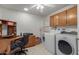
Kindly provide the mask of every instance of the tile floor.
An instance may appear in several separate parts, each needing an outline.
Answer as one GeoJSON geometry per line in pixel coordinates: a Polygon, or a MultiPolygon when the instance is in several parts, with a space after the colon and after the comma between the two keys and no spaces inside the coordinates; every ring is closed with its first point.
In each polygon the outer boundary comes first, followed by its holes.
{"type": "Polygon", "coordinates": [[[27,48],[28,50],[27,54],[30,55],[53,55],[51,53],[47,51],[43,45],[44,44],[41,44],[37,45],[33,47],[27,48]]]}

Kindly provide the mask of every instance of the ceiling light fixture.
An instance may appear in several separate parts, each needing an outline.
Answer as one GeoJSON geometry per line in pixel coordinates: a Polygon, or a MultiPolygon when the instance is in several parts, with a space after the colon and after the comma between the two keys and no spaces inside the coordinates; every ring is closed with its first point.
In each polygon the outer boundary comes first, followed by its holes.
{"type": "Polygon", "coordinates": [[[41,4],[36,4],[34,5],[30,8],[34,8],[34,7],[38,10],[40,10],[44,8],[45,7],[41,4]]]}
{"type": "Polygon", "coordinates": [[[40,10],[40,12],[43,12],[44,6],[41,4],[36,4],[35,7],[37,10],[40,10]]]}
{"type": "Polygon", "coordinates": [[[36,7],[38,9],[43,9],[45,7],[43,5],[39,4],[37,4],[36,7]]]}
{"type": "Polygon", "coordinates": [[[44,6],[39,7],[42,9],[44,9],[44,6]]]}
{"type": "Polygon", "coordinates": [[[54,8],[55,6],[56,5],[48,4],[36,4],[32,6],[32,7],[28,9],[29,8],[24,8],[25,11],[27,11],[33,8],[35,8],[41,12],[43,12],[45,7],[47,7],[54,8]]]}
{"type": "Polygon", "coordinates": [[[30,10],[28,8],[24,8],[25,12],[26,11],[30,10]]]}
{"type": "Polygon", "coordinates": [[[37,6],[36,9],[39,10],[40,8],[40,6],[37,6]]]}

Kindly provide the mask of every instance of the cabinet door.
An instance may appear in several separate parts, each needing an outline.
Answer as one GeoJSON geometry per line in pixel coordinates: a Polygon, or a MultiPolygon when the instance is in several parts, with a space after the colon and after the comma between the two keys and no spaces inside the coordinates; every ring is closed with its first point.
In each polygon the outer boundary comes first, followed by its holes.
{"type": "Polygon", "coordinates": [[[2,21],[0,21],[0,37],[2,34],[2,21]]]}
{"type": "Polygon", "coordinates": [[[66,11],[64,11],[60,13],[59,16],[59,26],[66,26],[66,11]]]}
{"type": "Polygon", "coordinates": [[[2,34],[2,24],[0,24],[0,37],[2,34]]]}
{"type": "Polygon", "coordinates": [[[52,17],[54,17],[53,20],[54,27],[59,26],[59,14],[57,14],[52,17]]]}
{"type": "Polygon", "coordinates": [[[54,23],[53,18],[54,20],[53,16],[50,16],[50,27],[54,27],[54,23]]]}
{"type": "Polygon", "coordinates": [[[73,7],[73,8],[67,10],[67,25],[72,25],[70,26],[75,25],[77,24],[77,7],[73,7]]]}

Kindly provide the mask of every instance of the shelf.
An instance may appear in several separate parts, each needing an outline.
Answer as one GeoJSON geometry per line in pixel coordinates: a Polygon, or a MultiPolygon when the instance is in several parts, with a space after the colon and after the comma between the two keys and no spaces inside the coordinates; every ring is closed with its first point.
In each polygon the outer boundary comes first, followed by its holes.
{"type": "Polygon", "coordinates": [[[7,35],[11,34],[10,35],[13,33],[17,34],[15,33],[16,31],[16,22],[11,21],[3,20],[0,19],[0,24],[1,22],[0,26],[0,30],[1,34],[2,37],[2,31],[3,31],[2,27],[4,23],[7,27],[7,31],[8,29],[7,34],[7,35]]]}

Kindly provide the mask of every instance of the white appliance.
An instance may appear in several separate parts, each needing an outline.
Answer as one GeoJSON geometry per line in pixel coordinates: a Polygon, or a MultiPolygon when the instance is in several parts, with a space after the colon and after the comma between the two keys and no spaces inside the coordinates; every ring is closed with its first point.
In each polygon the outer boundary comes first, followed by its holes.
{"type": "Polygon", "coordinates": [[[76,40],[77,36],[78,35],[68,34],[56,34],[56,54],[59,55],[76,55],[77,53],[77,43],[76,45],[77,41],[76,42],[77,38],[76,40]]]}
{"type": "Polygon", "coordinates": [[[47,33],[48,33],[52,31],[52,28],[49,26],[45,26],[41,28],[40,31],[40,35],[42,43],[45,41],[44,37],[46,32],[47,33]]]}
{"type": "Polygon", "coordinates": [[[54,55],[55,53],[55,31],[53,30],[54,31],[46,32],[44,35],[45,39],[44,44],[45,48],[51,53],[54,55]]]}

